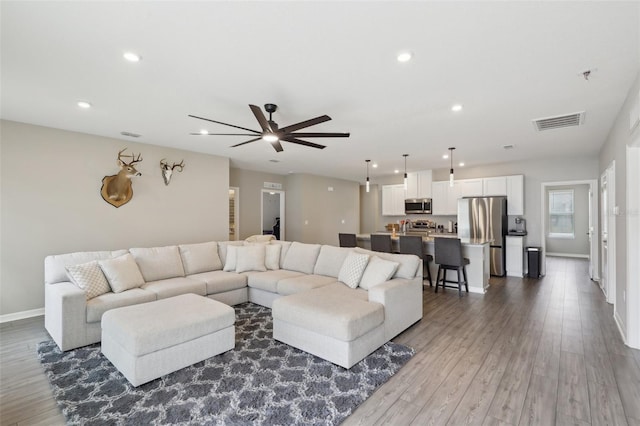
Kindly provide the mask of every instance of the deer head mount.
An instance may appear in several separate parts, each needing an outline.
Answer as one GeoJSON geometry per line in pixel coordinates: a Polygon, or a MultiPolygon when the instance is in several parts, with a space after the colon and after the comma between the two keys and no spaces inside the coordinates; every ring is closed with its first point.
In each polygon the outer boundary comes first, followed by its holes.
{"type": "Polygon", "coordinates": [[[160,162],[160,166],[162,173],[163,178],[165,185],[169,185],[174,168],[175,170],[177,167],[179,172],[182,172],[184,167],[184,159],[179,163],[174,163],[170,167],[164,158],[160,162]]]}
{"type": "Polygon", "coordinates": [[[101,195],[105,201],[117,208],[131,200],[133,194],[131,178],[135,176],[141,176],[141,173],[137,171],[133,165],[142,161],[141,154],[136,155],[132,153],[131,155],[122,155],[126,148],[118,152],[118,165],[120,168],[119,174],[104,177],[102,181],[101,195]],[[132,159],[127,163],[122,158],[128,158],[132,159]]]}

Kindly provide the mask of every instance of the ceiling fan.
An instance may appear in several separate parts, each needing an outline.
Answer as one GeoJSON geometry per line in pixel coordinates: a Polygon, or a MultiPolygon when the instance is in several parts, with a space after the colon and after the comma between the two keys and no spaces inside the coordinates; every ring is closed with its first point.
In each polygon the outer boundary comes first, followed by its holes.
{"type": "Polygon", "coordinates": [[[270,115],[268,121],[259,106],[249,104],[249,106],[261,127],[261,131],[254,130],[206,118],[193,115],[188,115],[190,117],[228,126],[251,132],[243,134],[215,133],[190,133],[193,135],[217,135],[240,136],[253,136],[254,138],[238,144],[232,145],[232,147],[236,147],[260,140],[263,140],[270,143],[277,152],[284,151],[281,142],[288,142],[324,150],[326,146],[310,142],[300,139],[301,137],[308,138],[343,137],[349,137],[351,133],[313,133],[309,132],[293,133],[296,131],[302,129],[331,120],[328,115],[324,115],[284,127],[279,128],[277,123],[272,120],[272,115],[277,109],[277,105],[269,103],[264,105],[265,111],[270,115]]]}

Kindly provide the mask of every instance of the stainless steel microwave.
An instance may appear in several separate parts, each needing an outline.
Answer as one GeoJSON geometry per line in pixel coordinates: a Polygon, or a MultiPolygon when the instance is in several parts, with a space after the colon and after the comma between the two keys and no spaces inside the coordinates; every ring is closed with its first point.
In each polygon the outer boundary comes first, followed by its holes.
{"type": "Polygon", "coordinates": [[[422,198],[420,199],[405,199],[405,214],[432,214],[432,198],[422,198]]]}

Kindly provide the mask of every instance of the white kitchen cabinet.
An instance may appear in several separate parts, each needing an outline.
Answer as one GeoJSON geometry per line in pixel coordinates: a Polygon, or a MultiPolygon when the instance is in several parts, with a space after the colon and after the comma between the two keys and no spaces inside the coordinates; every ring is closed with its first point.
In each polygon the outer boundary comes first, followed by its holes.
{"type": "Polygon", "coordinates": [[[524,176],[522,175],[506,176],[507,190],[507,205],[508,215],[520,216],[524,214],[524,176]]]}
{"type": "Polygon", "coordinates": [[[408,182],[406,194],[406,198],[432,198],[432,170],[427,170],[425,171],[415,172],[407,174],[408,178],[408,182]]]}
{"type": "Polygon", "coordinates": [[[506,276],[523,277],[524,275],[524,237],[518,236],[506,236],[506,276]]]}
{"type": "Polygon", "coordinates": [[[448,211],[449,185],[449,181],[439,181],[435,182],[432,182],[432,215],[449,215],[448,211]]]}
{"type": "Polygon", "coordinates": [[[466,197],[483,196],[483,179],[465,179],[454,182],[459,185],[459,189],[457,191],[458,198],[466,197]]]}
{"type": "Polygon", "coordinates": [[[496,177],[486,178],[482,179],[483,183],[483,196],[507,196],[507,176],[500,176],[496,177]]]}
{"type": "Polygon", "coordinates": [[[382,185],[382,216],[404,216],[405,214],[404,208],[405,192],[403,183],[398,185],[382,185]]]}

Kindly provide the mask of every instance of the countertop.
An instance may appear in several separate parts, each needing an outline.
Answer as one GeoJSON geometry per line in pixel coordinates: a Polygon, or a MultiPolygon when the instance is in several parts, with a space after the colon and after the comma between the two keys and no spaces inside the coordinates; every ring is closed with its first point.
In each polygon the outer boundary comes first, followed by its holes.
{"type": "MultiPolygon", "coordinates": [[[[489,244],[494,241],[491,239],[467,238],[461,238],[461,242],[463,245],[476,246],[480,246],[489,244]]],[[[455,238],[458,236],[455,234],[449,234],[445,233],[443,234],[435,234],[427,236],[422,236],[423,242],[433,244],[435,238],[443,237],[450,238],[455,238]]],[[[357,234],[357,239],[364,241],[370,241],[371,234],[357,234]]],[[[398,236],[405,235],[415,235],[418,233],[412,232],[406,233],[396,233],[397,237],[392,237],[392,240],[398,240],[398,236]]],[[[381,234],[392,235],[392,232],[379,232],[375,234],[381,234]]]]}

